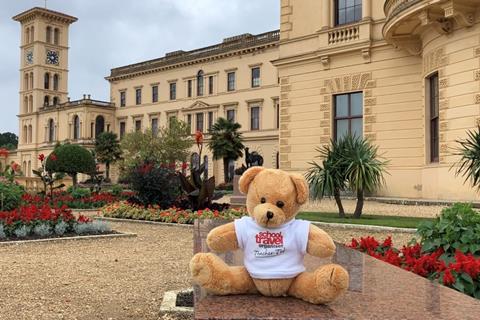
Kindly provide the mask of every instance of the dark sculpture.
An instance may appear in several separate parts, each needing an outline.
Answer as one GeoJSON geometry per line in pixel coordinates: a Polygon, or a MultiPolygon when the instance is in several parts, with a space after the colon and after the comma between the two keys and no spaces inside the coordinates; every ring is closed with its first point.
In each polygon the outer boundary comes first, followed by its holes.
{"type": "Polygon", "coordinates": [[[263,158],[258,152],[254,151],[250,153],[248,148],[249,147],[245,148],[245,161],[246,165],[242,165],[242,167],[235,170],[235,174],[237,175],[241,175],[249,168],[255,166],[262,166],[264,162],[263,158]]]}

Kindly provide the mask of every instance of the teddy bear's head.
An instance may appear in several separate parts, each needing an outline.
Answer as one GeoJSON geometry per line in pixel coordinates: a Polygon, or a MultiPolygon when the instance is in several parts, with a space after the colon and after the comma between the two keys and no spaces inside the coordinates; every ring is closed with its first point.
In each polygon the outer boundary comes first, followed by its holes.
{"type": "Polygon", "coordinates": [[[309,191],[307,183],[304,177],[298,174],[288,173],[284,171],[275,169],[268,169],[261,167],[252,167],[243,173],[239,181],[239,188],[241,192],[247,195],[246,205],[249,215],[255,220],[257,224],[263,227],[277,227],[287,222],[295,217],[300,206],[307,201],[309,191]]]}

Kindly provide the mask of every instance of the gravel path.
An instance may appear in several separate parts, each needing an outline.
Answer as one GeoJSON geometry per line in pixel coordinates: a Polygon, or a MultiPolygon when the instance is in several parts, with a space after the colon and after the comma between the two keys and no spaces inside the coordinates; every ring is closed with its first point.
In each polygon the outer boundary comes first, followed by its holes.
{"type": "MultiPolygon", "coordinates": [[[[2,268],[0,275],[0,320],[19,319],[84,319],[88,320],[105,319],[159,319],[158,313],[164,291],[181,289],[190,287],[190,278],[188,274],[188,263],[192,254],[192,230],[186,228],[127,223],[112,223],[113,228],[119,231],[138,233],[137,238],[30,244],[15,246],[0,246],[0,264],[2,268]]],[[[383,239],[386,234],[363,231],[325,229],[335,240],[344,243],[354,238],[370,234],[383,239]]],[[[394,243],[399,246],[410,240],[412,234],[393,234],[394,243]]]]}

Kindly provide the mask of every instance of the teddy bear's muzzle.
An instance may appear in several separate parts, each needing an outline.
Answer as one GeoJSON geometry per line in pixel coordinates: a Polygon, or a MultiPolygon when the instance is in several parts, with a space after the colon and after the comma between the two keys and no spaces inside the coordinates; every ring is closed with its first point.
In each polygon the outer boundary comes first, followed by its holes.
{"type": "Polygon", "coordinates": [[[265,204],[260,204],[255,207],[253,211],[252,217],[253,217],[257,224],[263,227],[277,227],[285,223],[286,219],[285,213],[281,209],[274,205],[267,203],[263,203],[265,204]]]}

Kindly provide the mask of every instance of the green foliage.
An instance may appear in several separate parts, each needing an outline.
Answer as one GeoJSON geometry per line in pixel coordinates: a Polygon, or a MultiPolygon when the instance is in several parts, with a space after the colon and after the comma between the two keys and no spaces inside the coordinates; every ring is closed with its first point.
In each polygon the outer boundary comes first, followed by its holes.
{"type": "Polygon", "coordinates": [[[21,201],[22,196],[25,192],[23,187],[15,183],[7,182],[0,182],[0,211],[9,211],[14,209],[18,207],[21,201]]]}
{"type": "Polygon", "coordinates": [[[95,143],[95,152],[97,160],[101,163],[104,163],[106,166],[106,179],[109,180],[110,164],[114,163],[121,159],[122,153],[119,142],[115,133],[111,132],[103,132],[96,138],[95,143]]]}
{"type": "Polygon", "coordinates": [[[77,187],[78,188],[72,188],[70,193],[73,198],[76,199],[80,199],[84,198],[92,196],[91,195],[91,193],[90,189],[85,188],[81,188],[77,187]]]}
{"type": "Polygon", "coordinates": [[[446,255],[450,257],[454,255],[456,250],[460,250],[464,253],[471,253],[475,255],[480,255],[480,213],[474,210],[470,204],[457,203],[450,207],[443,209],[441,214],[435,220],[421,223],[418,227],[417,232],[421,237],[422,251],[427,252],[433,252],[442,247],[446,255]]]}
{"type": "Polygon", "coordinates": [[[460,139],[455,141],[460,145],[457,149],[456,155],[460,156],[460,158],[452,167],[456,167],[455,175],[457,176],[461,175],[465,179],[465,183],[470,180],[472,186],[478,190],[480,190],[480,126],[475,130],[471,130],[467,132],[467,139],[460,139]]]}
{"type": "Polygon", "coordinates": [[[5,148],[11,150],[16,149],[18,145],[18,136],[15,134],[10,132],[6,132],[4,133],[0,133],[0,148],[5,148]]]}
{"type": "Polygon", "coordinates": [[[49,172],[56,172],[65,173],[72,177],[74,182],[74,186],[76,186],[76,175],[79,173],[83,173],[88,174],[95,171],[95,161],[90,151],[81,146],[72,144],[64,144],[56,147],[47,159],[46,164],[46,170],[49,172]],[[56,157],[51,157],[53,153],[56,157]]]}
{"type": "Polygon", "coordinates": [[[193,145],[193,140],[190,134],[190,129],[186,123],[182,121],[178,121],[175,117],[169,121],[169,127],[162,127],[159,131],[159,135],[161,139],[162,143],[162,155],[160,159],[162,163],[174,163],[178,161],[183,162],[187,161],[190,150],[193,145]]]}
{"type": "Polygon", "coordinates": [[[120,185],[113,185],[110,190],[110,192],[113,196],[117,196],[117,197],[121,195],[123,191],[123,187],[120,185]]]}

